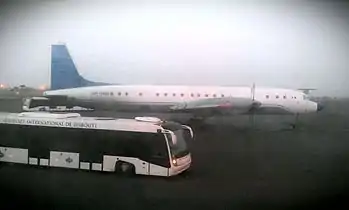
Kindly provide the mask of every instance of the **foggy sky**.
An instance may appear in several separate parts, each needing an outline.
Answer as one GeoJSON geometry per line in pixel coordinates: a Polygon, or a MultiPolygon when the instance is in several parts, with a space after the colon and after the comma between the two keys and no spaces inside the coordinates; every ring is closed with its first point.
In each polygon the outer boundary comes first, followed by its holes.
{"type": "Polygon", "coordinates": [[[45,84],[49,85],[50,53],[50,44],[65,42],[81,75],[90,80],[104,82],[124,84],[230,85],[251,85],[254,81],[257,86],[270,86],[290,88],[317,88],[315,95],[349,96],[349,26],[346,14],[348,5],[323,1],[266,1],[262,4],[255,1],[219,1],[197,1],[189,4],[187,0],[163,3],[148,0],[146,4],[139,1],[79,1],[56,0],[52,1],[2,1],[0,8],[0,83],[12,85],[24,84],[36,87],[45,84]]]}

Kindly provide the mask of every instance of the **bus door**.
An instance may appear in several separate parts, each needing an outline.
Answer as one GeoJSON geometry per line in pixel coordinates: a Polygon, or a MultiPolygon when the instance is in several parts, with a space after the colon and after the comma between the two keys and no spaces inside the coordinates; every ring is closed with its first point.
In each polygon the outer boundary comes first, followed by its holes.
{"type": "MultiPolygon", "coordinates": [[[[150,154],[149,174],[153,175],[164,176],[168,176],[169,169],[171,166],[170,161],[170,155],[169,150],[166,139],[164,133],[158,133],[153,137],[149,143],[150,147],[150,154]]],[[[171,135],[170,131],[168,134],[171,135]]]]}

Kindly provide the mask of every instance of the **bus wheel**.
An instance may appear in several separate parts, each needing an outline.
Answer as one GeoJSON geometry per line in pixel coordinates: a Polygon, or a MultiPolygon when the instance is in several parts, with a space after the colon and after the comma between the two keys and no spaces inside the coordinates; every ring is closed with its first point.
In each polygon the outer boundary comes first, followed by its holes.
{"type": "MultiPolygon", "coordinates": [[[[4,153],[3,154],[0,150],[0,158],[3,158],[5,156],[4,153]]],[[[0,161],[0,167],[4,165],[4,162],[2,161],[0,161]]]]}
{"type": "Polygon", "coordinates": [[[115,168],[115,172],[119,175],[124,175],[131,176],[135,174],[135,168],[133,164],[122,161],[118,161],[117,163],[116,161],[115,168]]]}

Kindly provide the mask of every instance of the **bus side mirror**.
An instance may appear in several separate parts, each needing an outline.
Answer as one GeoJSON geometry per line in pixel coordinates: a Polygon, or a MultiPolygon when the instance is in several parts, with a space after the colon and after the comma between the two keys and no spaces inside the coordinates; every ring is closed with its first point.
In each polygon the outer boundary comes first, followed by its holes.
{"type": "Polygon", "coordinates": [[[182,125],[183,129],[190,133],[190,138],[193,139],[194,139],[194,134],[192,129],[188,126],[182,125]]]}
{"type": "Polygon", "coordinates": [[[194,139],[194,135],[192,131],[193,130],[190,130],[190,134],[192,139],[194,139]]]}
{"type": "Polygon", "coordinates": [[[177,144],[177,139],[176,134],[175,136],[172,132],[171,134],[172,138],[171,137],[172,141],[172,144],[175,145],[177,144]]]}

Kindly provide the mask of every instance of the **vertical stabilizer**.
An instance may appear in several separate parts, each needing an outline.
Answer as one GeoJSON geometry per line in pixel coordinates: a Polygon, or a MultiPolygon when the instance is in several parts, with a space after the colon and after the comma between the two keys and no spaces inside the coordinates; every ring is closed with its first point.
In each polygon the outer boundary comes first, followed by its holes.
{"type": "Polygon", "coordinates": [[[102,83],[94,82],[89,81],[80,76],[66,46],[63,44],[51,45],[51,90],[73,88],[91,86],[103,85],[107,85],[106,83],[102,83]]]}

